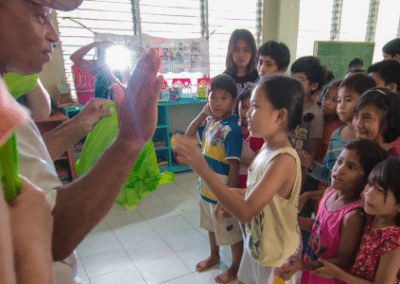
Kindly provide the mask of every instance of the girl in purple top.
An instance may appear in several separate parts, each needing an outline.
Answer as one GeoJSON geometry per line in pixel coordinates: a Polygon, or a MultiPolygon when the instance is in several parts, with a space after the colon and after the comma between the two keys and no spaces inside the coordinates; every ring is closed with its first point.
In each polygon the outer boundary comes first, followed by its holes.
{"type": "Polygon", "coordinates": [[[387,151],[388,157],[395,157],[400,156],[400,154],[396,148],[390,143],[394,141],[400,136],[400,98],[399,94],[388,89],[384,88],[373,88],[363,93],[361,97],[358,100],[354,109],[353,125],[356,133],[356,138],[364,138],[373,141],[378,142],[383,149],[387,151]]]}
{"type": "Polygon", "coordinates": [[[324,266],[314,271],[314,273],[325,277],[334,277],[349,283],[365,284],[370,283],[390,284],[399,283],[398,275],[400,267],[400,181],[399,173],[400,171],[400,158],[392,158],[379,163],[373,170],[369,176],[367,185],[364,190],[364,209],[367,214],[367,220],[362,239],[356,259],[349,273],[327,261],[320,261],[324,266]]]}
{"type": "Polygon", "coordinates": [[[315,221],[309,218],[297,217],[301,228],[310,232],[310,236],[303,260],[291,256],[289,264],[283,266],[279,271],[283,280],[288,280],[296,271],[303,271],[300,284],[335,283],[344,283],[338,279],[323,278],[312,273],[314,270],[323,266],[318,259],[327,259],[331,262],[346,270],[350,268],[354,261],[364,225],[363,206],[360,195],[367,181],[367,177],[375,165],[386,158],[387,154],[377,143],[364,139],[357,139],[348,143],[343,149],[332,170],[332,186],[327,189],[320,203],[315,221]]]}

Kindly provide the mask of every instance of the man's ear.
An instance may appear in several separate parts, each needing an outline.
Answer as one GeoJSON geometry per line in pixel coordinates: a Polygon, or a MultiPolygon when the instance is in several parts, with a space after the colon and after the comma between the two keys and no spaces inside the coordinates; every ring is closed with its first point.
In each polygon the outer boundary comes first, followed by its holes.
{"type": "Polygon", "coordinates": [[[398,61],[400,61],[400,55],[398,54],[396,54],[396,55],[392,57],[394,59],[398,61]]]}
{"type": "Polygon", "coordinates": [[[236,106],[238,102],[238,98],[233,98],[233,102],[232,100],[233,106],[236,106]]]}
{"type": "Polygon", "coordinates": [[[312,83],[310,86],[311,90],[314,91],[318,89],[319,85],[319,83],[315,82],[316,83],[312,83]]]}

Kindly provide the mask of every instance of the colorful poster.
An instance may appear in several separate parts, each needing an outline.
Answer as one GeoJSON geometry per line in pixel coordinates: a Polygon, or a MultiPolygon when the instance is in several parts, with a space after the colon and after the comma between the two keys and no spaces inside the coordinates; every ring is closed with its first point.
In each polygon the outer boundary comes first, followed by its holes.
{"type": "MultiPolygon", "coordinates": [[[[140,57],[141,50],[147,50],[150,48],[154,48],[161,59],[160,73],[174,73],[191,72],[189,73],[199,72],[205,74],[209,74],[209,65],[208,44],[206,38],[190,39],[172,39],[153,37],[146,35],[136,36],[132,36],[109,34],[96,34],[95,41],[110,41],[116,45],[123,45],[134,51],[133,61],[140,57]]],[[[135,62],[134,61],[132,67],[136,65],[135,62]]]]}

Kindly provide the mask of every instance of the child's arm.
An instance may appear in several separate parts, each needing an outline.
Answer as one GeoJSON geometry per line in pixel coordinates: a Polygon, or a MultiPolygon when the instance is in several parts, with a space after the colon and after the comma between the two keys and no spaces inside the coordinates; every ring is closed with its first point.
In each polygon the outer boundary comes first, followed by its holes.
{"type": "Polygon", "coordinates": [[[299,227],[304,230],[309,232],[310,231],[311,231],[313,225],[315,220],[311,218],[301,217],[303,216],[297,216],[299,227]]]}
{"type": "Polygon", "coordinates": [[[366,280],[350,274],[345,271],[337,266],[328,261],[324,260],[319,260],[324,266],[313,271],[314,274],[327,278],[337,278],[349,284],[371,284],[375,283],[384,284],[390,284],[394,283],[398,272],[400,268],[400,250],[396,250],[385,253],[380,259],[377,271],[373,282],[366,280]]]}
{"type": "Polygon", "coordinates": [[[207,164],[199,149],[190,138],[179,135],[176,140],[177,147],[175,151],[182,155],[181,160],[191,166],[193,170],[199,174],[209,186],[217,198],[227,210],[239,220],[244,223],[248,222],[252,218],[258,214],[271,200],[275,194],[279,194],[286,199],[290,195],[296,176],[296,163],[292,156],[285,154],[279,155],[272,160],[260,180],[250,193],[245,199],[238,194],[233,194],[229,187],[223,183],[207,164]],[[280,170],[285,168],[285,171],[280,170]]]}
{"type": "Polygon", "coordinates": [[[186,131],[185,134],[187,136],[194,140],[197,138],[196,136],[198,128],[200,127],[202,123],[207,117],[211,115],[211,111],[209,106],[207,102],[203,109],[197,117],[191,122],[186,131]]]}
{"type": "Polygon", "coordinates": [[[96,62],[89,61],[84,59],[84,56],[92,49],[97,47],[100,48],[104,49],[111,45],[111,43],[109,42],[93,42],[81,48],[75,52],[70,56],[71,61],[78,67],[83,71],[91,74],[92,75],[96,77],[102,67],[96,62]]]}
{"type": "Polygon", "coordinates": [[[307,200],[312,199],[320,200],[323,196],[325,193],[325,191],[323,190],[316,190],[314,191],[308,191],[301,194],[299,198],[298,212],[300,212],[304,206],[307,201],[307,200]]]}
{"type": "Polygon", "coordinates": [[[236,159],[227,159],[227,161],[229,165],[229,172],[227,186],[231,188],[236,188],[237,186],[239,171],[240,165],[240,161],[236,159]]]}
{"type": "MultiPolygon", "coordinates": [[[[345,215],[341,227],[339,250],[338,257],[334,259],[329,259],[330,262],[346,270],[352,265],[358,249],[364,223],[364,218],[362,213],[362,209],[358,208],[345,215]]],[[[279,269],[279,273],[283,280],[287,281],[298,271],[312,271],[323,266],[323,264],[319,261],[306,261],[297,259],[287,266],[284,266],[279,269]]]]}

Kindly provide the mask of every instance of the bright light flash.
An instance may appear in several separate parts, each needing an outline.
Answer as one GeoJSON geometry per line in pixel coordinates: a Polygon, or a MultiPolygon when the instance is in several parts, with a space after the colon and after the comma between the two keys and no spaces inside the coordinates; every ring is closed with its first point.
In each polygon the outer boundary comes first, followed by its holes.
{"type": "Polygon", "coordinates": [[[131,68],[132,66],[132,51],[130,50],[126,47],[122,45],[115,45],[106,49],[106,56],[105,54],[107,64],[112,71],[123,71],[131,68]]]}

